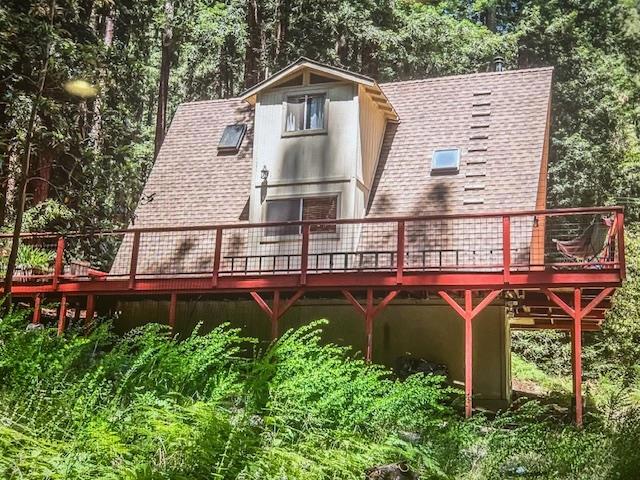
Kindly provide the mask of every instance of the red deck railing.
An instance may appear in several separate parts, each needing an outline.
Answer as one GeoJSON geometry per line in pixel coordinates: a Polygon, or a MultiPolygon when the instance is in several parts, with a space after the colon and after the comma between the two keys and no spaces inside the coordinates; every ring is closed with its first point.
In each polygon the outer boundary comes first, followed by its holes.
{"type": "MultiPolygon", "coordinates": [[[[26,292],[65,289],[65,284],[85,284],[75,289],[102,291],[135,291],[147,288],[167,289],[167,280],[180,281],[183,289],[253,288],[257,285],[296,286],[316,283],[318,287],[331,285],[330,276],[339,279],[336,286],[348,284],[388,285],[392,283],[420,286],[469,284],[546,285],[581,283],[618,284],[624,275],[624,221],[622,208],[616,207],[575,209],[348,220],[319,220],[300,222],[149,228],[133,228],[124,230],[59,234],[33,233],[21,235],[20,255],[14,278],[16,289],[26,292]]],[[[5,265],[12,237],[3,234],[0,265],[5,265]]]]}

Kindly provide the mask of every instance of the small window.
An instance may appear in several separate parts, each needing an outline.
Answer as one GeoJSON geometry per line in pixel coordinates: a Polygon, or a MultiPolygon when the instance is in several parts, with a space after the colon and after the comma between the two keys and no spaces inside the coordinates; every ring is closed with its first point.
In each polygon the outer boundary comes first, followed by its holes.
{"type": "Polygon", "coordinates": [[[325,128],[325,94],[319,94],[307,95],[309,94],[292,97],[287,97],[286,108],[285,131],[290,132],[313,130],[321,130],[325,128]]]}
{"type": "MultiPolygon", "coordinates": [[[[266,209],[265,222],[284,222],[306,220],[335,220],[337,217],[337,196],[329,196],[327,197],[319,197],[297,198],[270,200],[266,201],[266,209]]],[[[268,227],[265,230],[265,236],[294,235],[301,233],[301,227],[298,225],[289,226],[284,224],[284,226],[268,227]]],[[[310,233],[336,233],[336,224],[312,224],[310,227],[310,233]]]]}
{"type": "MultiPolygon", "coordinates": [[[[301,198],[288,199],[268,200],[266,203],[266,214],[265,219],[267,223],[276,222],[301,221],[301,198]]],[[[265,232],[265,236],[294,235],[300,233],[300,225],[294,225],[288,226],[266,227],[265,232]]]]}
{"type": "Polygon", "coordinates": [[[453,173],[458,172],[460,161],[460,150],[456,148],[450,149],[438,149],[434,151],[432,159],[432,172],[443,173],[453,173]]]}
{"type": "Polygon", "coordinates": [[[246,131],[246,124],[235,124],[226,126],[221,137],[220,141],[218,145],[218,150],[225,151],[237,151],[241,144],[246,131]]]}

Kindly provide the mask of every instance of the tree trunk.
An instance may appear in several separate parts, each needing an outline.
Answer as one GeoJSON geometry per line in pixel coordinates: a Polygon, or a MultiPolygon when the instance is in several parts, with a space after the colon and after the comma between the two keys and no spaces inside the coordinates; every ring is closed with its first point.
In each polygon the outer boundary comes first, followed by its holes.
{"type": "MultiPolygon", "coordinates": [[[[13,279],[16,264],[26,198],[26,189],[28,181],[31,161],[32,141],[36,117],[38,112],[46,81],[52,52],[52,48],[51,37],[49,37],[46,45],[45,58],[37,93],[32,105],[27,129],[26,133],[23,157],[17,183],[15,221],[12,239],[11,249],[7,263],[7,268],[4,281],[5,307],[11,306],[11,295],[13,279]]],[[[49,19],[51,28],[53,28],[53,23],[56,9],[55,0],[51,0],[50,6],[49,19]]]]}
{"type": "Polygon", "coordinates": [[[497,22],[496,5],[492,4],[487,7],[486,14],[486,27],[491,31],[495,33],[497,30],[497,22]]]}
{"type": "Polygon", "coordinates": [[[273,59],[273,63],[278,67],[284,67],[284,47],[286,42],[289,23],[289,8],[290,10],[289,0],[280,0],[277,4],[277,11],[276,13],[278,20],[276,31],[276,37],[274,54],[273,59]]]}
{"type": "Polygon", "coordinates": [[[40,153],[35,170],[34,178],[31,179],[31,185],[33,185],[33,205],[36,205],[46,200],[49,196],[49,189],[52,167],[54,160],[54,156],[49,146],[40,153]]]}
{"type": "MultiPolygon", "coordinates": [[[[101,150],[102,144],[102,96],[104,93],[106,82],[106,67],[100,67],[99,80],[99,88],[98,95],[95,97],[93,105],[93,118],[92,127],[89,135],[93,145],[94,150],[97,154],[101,150]]],[[[113,43],[114,26],[113,13],[113,7],[112,5],[104,18],[103,44],[106,52],[110,49],[113,43]]]]}
{"type": "Polygon", "coordinates": [[[258,83],[261,79],[261,57],[264,50],[264,39],[262,29],[262,13],[258,0],[248,0],[247,5],[247,13],[246,20],[247,24],[248,40],[245,55],[245,63],[244,82],[245,88],[249,88],[258,83]]]}
{"type": "Polygon", "coordinates": [[[9,167],[10,151],[10,147],[7,147],[4,158],[0,158],[0,227],[4,226],[6,220],[8,199],[9,197],[9,178],[10,172],[9,167]]]}
{"type": "Polygon", "coordinates": [[[173,31],[172,27],[173,15],[173,0],[165,0],[164,11],[165,9],[165,24],[162,39],[162,47],[158,99],[156,120],[155,143],[154,158],[157,157],[165,136],[167,125],[167,113],[168,97],[169,81],[171,65],[171,57],[173,49],[173,31]]]}

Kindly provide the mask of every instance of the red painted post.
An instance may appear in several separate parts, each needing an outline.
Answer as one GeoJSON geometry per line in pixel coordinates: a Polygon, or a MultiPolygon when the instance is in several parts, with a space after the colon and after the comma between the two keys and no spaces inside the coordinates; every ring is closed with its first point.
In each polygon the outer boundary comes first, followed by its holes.
{"type": "Polygon", "coordinates": [[[52,282],[52,286],[55,291],[58,286],[59,282],[59,278],[62,273],[63,263],[64,248],[65,244],[64,237],[59,237],[57,242],[56,255],[54,265],[54,269],[52,282]]]}
{"type": "Polygon", "coordinates": [[[134,234],[132,248],[130,267],[129,282],[129,289],[133,289],[135,286],[135,276],[136,278],[138,260],[140,240],[140,232],[136,231],[134,234]]]}
{"type": "Polygon", "coordinates": [[[624,212],[618,212],[616,215],[617,232],[618,244],[618,260],[620,271],[622,281],[626,278],[625,248],[624,227],[624,212]]]}
{"type": "Polygon", "coordinates": [[[66,327],[66,318],[67,300],[66,295],[62,295],[60,303],[59,312],[58,324],[57,329],[57,335],[60,336],[63,334],[66,327]]]}
{"type": "Polygon", "coordinates": [[[465,326],[465,417],[470,418],[472,414],[472,394],[473,390],[472,385],[473,378],[472,374],[473,358],[473,340],[472,319],[473,317],[472,290],[465,290],[465,314],[464,318],[465,326]]]}
{"type": "Polygon", "coordinates": [[[366,349],[365,359],[369,364],[372,360],[373,338],[373,319],[374,315],[373,294],[373,289],[368,287],[367,292],[367,296],[365,314],[366,349]]]}
{"type": "Polygon", "coordinates": [[[503,215],[503,238],[502,242],[503,252],[503,271],[504,283],[508,284],[510,280],[511,252],[511,240],[510,217],[507,215],[503,215]]]}
{"type": "Polygon", "coordinates": [[[308,260],[309,242],[309,238],[310,228],[309,224],[303,224],[302,231],[302,236],[301,259],[301,264],[300,285],[305,285],[307,280],[308,260]]]}
{"type": "Polygon", "coordinates": [[[396,281],[397,284],[402,284],[403,280],[404,261],[405,251],[405,221],[398,221],[397,226],[397,247],[396,266],[396,270],[397,274],[396,281]]]}
{"type": "Polygon", "coordinates": [[[172,292],[170,297],[169,310],[169,314],[168,323],[170,328],[170,332],[173,336],[174,333],[176,320],[177,298],[177,293],[172,292]]]}
{"type": "Polygon", "coordinates": [[[90,294],[87,296],[86,305],[85,326],[85,330],[88,331],[91,327],[95,312],[95,294],[90,294]]]}
{"type": "Polygon", "coordinates": [[[33,313],[32,322],[35,326],[41,323],[41,302],[42,298],[41,294],[36,294],[34,298],[34,309],[33,313]]]}
{"type": "Polygon", "coordinates": [[[216,231],[215,247],[214,256],[213,274],[212,281],[212,286],[215,287],[217,286],[219,274],[221,260],[221,256],[223,233],[223,228],[217,228],[216,231]]]}
{"type": "Polygon", "coordinates": [[[576,426],[582,427],[583,421],[582,379],[582,362],[581,358],[582,348],[582,320],[581,291],[578,287],[574,291],[574,322],[572,332],[573,374],[573,389],[575,401],[575,418],[576,426]]]}
{"type": "Polygon", "coordinates": [[[271,336],[272,340],[276,340],[279,335],[279,328],[280,306],[280,291],[275,289],[274,293],[273,304],[271,316],[271,336]]]}

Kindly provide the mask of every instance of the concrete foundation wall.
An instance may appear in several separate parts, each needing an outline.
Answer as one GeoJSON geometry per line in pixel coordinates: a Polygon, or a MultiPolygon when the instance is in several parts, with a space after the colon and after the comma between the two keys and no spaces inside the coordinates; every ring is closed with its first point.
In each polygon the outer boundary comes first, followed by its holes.
{"type": "MultiPolygon", "coordinates": [[[[441,302],[414,300],[396,300],[375,318],[373,354],[373,361],[393,367],[398,357],[408,353],[427,360],[447,365],[451,381],[462,387],[464,378],[464,323],[449,306],[441,302]]],[[[510,337],[503,306],[489,306],[474,321],[473,357],[474,377],[474,393],[480,405],[500,406],[510,399],[510,337]]],[[[265,313],[252,301],[192,299],[177,301],[176,332],[184,336],[199,322],[203,322],[203,331],[207,331],[225,321],[241,328],[244,334],[269,342],[270,323],[265,313]]],[[[337,300],[305,300],[297,302],[280,320],[280,331],[298,327],[314,320],[326,318],[330,323],[324,330],[324,338],[329,342],[350,346],[357,350],[364,350],[365,342],[364,320],[350,304],[337,300]]],[[[116,326],[121,332],[153,320],[165,324],[168,317],[168,300],[139,300],[119,302],[120,318],[116,326]]]]}

